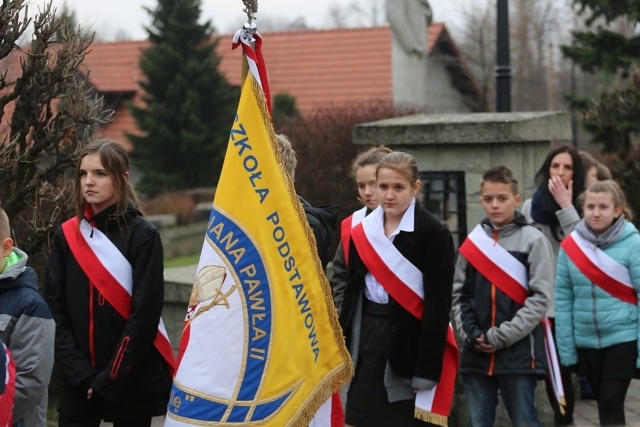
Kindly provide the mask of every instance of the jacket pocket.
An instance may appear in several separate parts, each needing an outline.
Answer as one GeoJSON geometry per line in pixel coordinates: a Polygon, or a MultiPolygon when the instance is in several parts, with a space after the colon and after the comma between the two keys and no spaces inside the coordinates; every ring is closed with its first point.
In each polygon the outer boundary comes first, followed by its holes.
{"type": "Polygon", "coordinates": [[[116,377],[124,357],[124,353],[126,352],[130,338],[128,336],[124,337],[119,348],[113,363],[113,365],[110,373],[111,377],[116,377]]]}

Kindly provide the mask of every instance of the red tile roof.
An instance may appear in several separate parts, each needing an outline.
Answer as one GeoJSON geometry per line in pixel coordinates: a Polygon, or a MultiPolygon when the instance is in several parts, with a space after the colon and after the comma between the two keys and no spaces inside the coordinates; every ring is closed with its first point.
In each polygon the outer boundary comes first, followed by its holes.
{"type": "Polygon", "coordinates": [[[89,77],[90,81],[100,93],[125,92],[129,92],[133,93],[139,90],[137,82],[144,77],[139,70],[138,65],[141,50],[149,46],[149,41],[127,41],[125,42],[96,42],[92,44],[89,52],[85,58],[85,63],[86,69],[90,72],[89,77]]]}

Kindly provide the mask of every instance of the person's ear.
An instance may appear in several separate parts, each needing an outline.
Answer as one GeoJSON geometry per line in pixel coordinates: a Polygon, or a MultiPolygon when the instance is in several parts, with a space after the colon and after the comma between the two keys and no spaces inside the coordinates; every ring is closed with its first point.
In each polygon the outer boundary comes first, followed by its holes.
{"type": "Polygon", "coordinates": [[[415,196],[420,193],[419,192],[421,187],[421,181],[417,179],[412,192],[413,196],[415,196]]]}
{"type": "Polygon", "coordinates": [[[622,206],[619,206],[619,205],[615,207],[614,214],[614,222],[619,218],[623,211],[622,206]]]}
{"type": "Polygon", "coordinates": [[[126,180],[129,181],[130,179],[130,174],[128,171],[124,173],[126,180]]]}
{"type": "Polygon", "coordinates": [[[517,208],[520,204],[522,199],[520,194],[516,194],[515,197],[515,207],[517,208]]]}
{"type": "Polygon", "coordinates": [[[1,247],[1,251],[0,256],[6,257],[10,255],[12,251],[13,247],[13,240],[10,238],[5,238],[2,242],[1,247]]]}

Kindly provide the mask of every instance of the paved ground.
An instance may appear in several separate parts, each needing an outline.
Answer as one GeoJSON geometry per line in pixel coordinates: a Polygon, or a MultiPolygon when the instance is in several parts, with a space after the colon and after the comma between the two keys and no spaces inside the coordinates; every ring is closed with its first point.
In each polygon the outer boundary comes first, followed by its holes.
{"type": "MultiPolygon", "coordinates": [[[[599,426],[597,407],[595,400],[583,400],[577,399],[574,415],[575,427],[588,427],[599,426]]],[[[636,427],[640,427],[640,380],[632,380],[625,404],[626,408],[626,416],[627,426],[636,427]]],[[[153,419],[152,427],[162,427],[164,422],[164,417],[157,417],[153,419]]],[[[102,426],[107,427],[113,425],[109,423],[103,423],[102,426]]],[[[55,424],[51,422],[48,424],[53,427],[55,424]]]]}
{"type": "MultiPolygon", "coordinates": [[[[632,380],[631,385],[627,394],[625,404],[626,426],[640,427],[640,380],[632,380]]],[[[574,412],[574,419],[576,427],[584,427],[599,426],[597,406],[595,400],[577,400],[574,412]]]]}
{"type": "MultiPolygon", "coordinates": [[[[574,411],[574,419],[576,427],[586,427],[599,426],[597,407],[595,400],[582,400],[578,399],[574,411]]],[[[627,426],[640,427],[640,380],[632,380],[631,385],[627,394],[625,405],[626,418],[627,426]]],[[[163,420],[161,417],[154,420],[152,427],[162,427],[163,420]]]]}

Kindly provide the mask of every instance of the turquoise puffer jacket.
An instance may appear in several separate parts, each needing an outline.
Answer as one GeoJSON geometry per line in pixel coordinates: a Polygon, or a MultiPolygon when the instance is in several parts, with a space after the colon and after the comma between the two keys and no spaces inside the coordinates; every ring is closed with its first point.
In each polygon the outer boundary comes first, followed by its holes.
{"type": "MultiPolygon", "coordinates": [[[[639,306],[627,303],[609,294],[593,283],[581,273],[562,248],[559,255],[555,283],[556,321],[556,333],[557,345],[562,365],[568,366],[578,363],[577,348],[595,349],[608,347],[617,344],[637,340],[639,335],[639,306]]],[[[606,254],[622,265],[628,268],[636,293],[640,295],[640,235],[632,223],[626,222],[621,236],[610,246],[601,248],[606,254]]],[[[635,365],[640,368],[640,355],[635,365]]]]}

